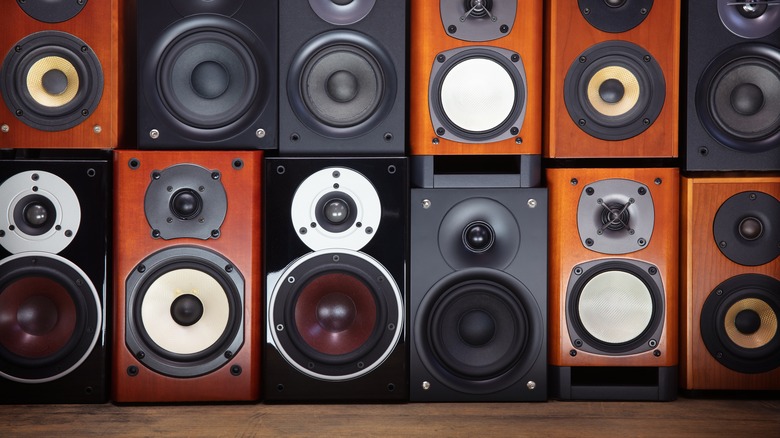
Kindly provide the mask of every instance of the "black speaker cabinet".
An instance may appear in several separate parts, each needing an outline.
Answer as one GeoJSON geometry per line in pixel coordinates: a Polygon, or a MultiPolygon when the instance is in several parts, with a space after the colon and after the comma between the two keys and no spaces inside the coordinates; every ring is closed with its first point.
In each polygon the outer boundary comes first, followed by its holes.
{"type": "Polygon", "coordinates": [[[402,155],[405,149],[406,41],[406,1],[368,0],[347,1],[341,0],[284,0],[279,2],[279,153],[286,155],[402,155]]]}
{"type": "Polygon", "coordinates": [[[410,328],[410,401],[543,401],[547,399],[547,344],[546,331],[547,297],[546,261],[547,251],[547,190],[542,188],[411,189],[410,328]]]}
{"type": "Polygon", "coordinates": [[[267,206],[265,215],[266,323],[263,356],[263,393],[266,401],[404,401],[408,399],[406,322],[406,288],[408,175],[406,158],[346,158],[342,159],[272,158],[266,161],[265,197],[267,206]]]}
{"type": "Polygon", "coordinates": [[[688,4],[687,29],[687,128],[686,141],[687,145],[685,165],[687,170],[780,170],[780,6],[767,2],[719,0],[690,0],[688,4]]]}
{"type": "Polygon", "coordinates": [[[0,155],[0,209],[6,212],[0,218],[0,403],[103,403],[108,399],[107,368],[106,309],[111,308],[107,298],[108,273],[110,196],[111,190],[110,154],[102,151],[42,151],[18,150],[0,155]]]}
{"type": "Polygon", "coordinates": [[[277,1],[224,0],[214,1],[171,0],[138,0],[138,142],[140,148],[161,149],[270,149],[276,147],[277,111],[277,1]]]}

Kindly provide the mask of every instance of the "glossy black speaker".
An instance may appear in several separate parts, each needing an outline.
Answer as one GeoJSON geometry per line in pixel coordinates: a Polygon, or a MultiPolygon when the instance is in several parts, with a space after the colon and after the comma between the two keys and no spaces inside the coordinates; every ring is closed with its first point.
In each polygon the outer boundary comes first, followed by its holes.
{"type": "Polygon", "coordinates": [[[351,1],[319,0],[286,0],[279,3],[279,149],[283,155],[402,155],[405,149],[406,1],[355,0],[351,1]]]}
{"type": "Polygon", "coordinates": [[[478,189],[411,189],[410,348],[410,401],[542,401],[547,399],[547,343],[546,330],[547,296],[546,262],[547,246],[547,189],[492,188],[478,189]]]}
{"type": "Polygon", "coordinates": [[[265,161],[265,225],[266,319],[263,358],[263,393],[266,401],[403,401],[408,399],[406,323],[407,216],[408,184],[407,158],[270,158],[265,161]]]}
{"type": "Polygon", "coordinates": [[[4,212],[0,221],[0,403],[103,403],[108,399],[107,370],[106,311],[109,307],[107,286],[110,282],[108,276],[110,197],[111,189],[110,154],[105,152],[17,150],[0,155],[0,207],[4,212]]]}
{"type": "Polygon", "coordinates": [[[687,131],[686,170],[780,170],[780,6],[767,2],[716,0],[693,0],[688,3],[687,34],[687,131]]]}
{"type": "Polygon", "coordinates": [[[215,149],[270,149],[276,147],[277,111],[277,1],[223,0],[169,0],[159,1],[139,0],[138,5],[138,140],[141,148],[166,149],[215,149]]]}

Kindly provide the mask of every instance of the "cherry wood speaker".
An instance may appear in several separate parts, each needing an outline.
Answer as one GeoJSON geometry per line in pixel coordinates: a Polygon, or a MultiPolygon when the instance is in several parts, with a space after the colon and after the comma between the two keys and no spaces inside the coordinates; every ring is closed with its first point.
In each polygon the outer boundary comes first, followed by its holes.
{"type": "Polygon", "coordinates": [[[248,401],[258,399],[260,386],[260,301],[261,297],[260,250],[260,183],[262,152],[127,151],[116,152],[114,164],[116,183],[114,259],[115,306],[113,364],[113,400],[120,402],[248,401]]]}
{"type": "Polygon", "coordinates": [[[542,52],[543,1],[533,0],[519,2],[512,0],[433,0],[415,3],[410,9],[411,20],[410,41],[410,132],[409,139],[412,155],[536,154],[541,154],[542,52]]]}
{"type": "Polygon", "coordinates": [[[780,170],[780,6],[771,2],[716,0],[692,0],[687,3],[687,51],[684,57],[687,63],[686,118],[686,146],[683,150],[686,155],[685,165],[687,170],[780,170]]]}
{"type": "Polygon", "coordinates": [[[682,178],[681,267],[680,329],[681,337],[680,379],[682,388],[689,390],[780,390],[780,384],[780,272],[780,177],[775,174],[763,176],[750,175],[682,178]]]}
{"type": "Polygon", "coordinates": [[[110,308],[110,256],[111,157],[108,151],[18,149],[0,154],[0,208],[4,212],[0,220],[0,403],[105,403],[109,396],[108,359],[108,334],[110,329],[105,312],[110,308]]]}
{"type": "Polygon", "coordinates": [[[680,1],[626,0],[561,0],[549,2],[545,32],[546,51],[545,66],[546,71],[545,102],[546,106],[544,126],[546,157],[557,158],[602,157],[676,157],[678,138],[678,95],[680,28],[680,1]]]}
{"type": "Polygon", "coordinates": [[[119,81],[120,37],[119,0],[87,0],[78,2],[67,0],[39,1],[19,1],[7,2],[4,12],[4,28],[0,36],[0,50],[4,58],[0,75],[3,103],[0,107],[0,148],[113,148],[117,146],[122,127],[119,81]]]}
{"type": "Polygon", "coordinates": [[[679,171],[671,168],[639,169],[547,169],[547,178],[551,197],[549,269],[549,322],[551,385],[554,396],[563,399],[629,399],[668,400],[676,397],[678,354],[677,264],[679,171]]]}

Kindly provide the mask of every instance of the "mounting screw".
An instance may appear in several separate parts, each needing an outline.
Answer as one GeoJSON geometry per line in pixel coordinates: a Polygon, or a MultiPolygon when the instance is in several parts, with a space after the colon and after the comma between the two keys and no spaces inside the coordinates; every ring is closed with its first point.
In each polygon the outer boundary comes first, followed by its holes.
{"type": "Polygon", "coordinates": [[[588,238],[585,240],[585,244],[588,246],[592,246],[594,244],[594,240],[590,238],[588,238]]]}
{"type": "Polygon", "coordinates": [[[429,199],[423,199],[421,203],[423,208],[426,209],[430,208],[432,203],[431,202],[429,199]]]}
{"type": "Polygon", "coordinates": [[[534,208],[537,206],[537,201],[534,199],[532,198],[528,200],[527,203],[528,207],[533,209],[534,208]]]}
{"type": "Polygon", "coordinates": [[[591,12],[589,8],[585,8],[584,10],[583,8],[583,14],[587,15],[591,12]]]}
{"type": "Polygon", "coordinates": [[[656,275],[658,273],[658,269],[656,267],[652,266],[648,269],[649,274],[652,275],[656,275]]]}
{"type": "Polygon", "coordinates": [[[661,355],[661,351],[659,350],[655,350],[653,353],[654,356],[656,357],[660,357],[661,355]]]}
{"type": "Polygon", "coordinates": [[[264,129],[260,128],[261,129],[257,129],[255,134],[257,138],[263,138],[266,136],[266,132],[264,129]]]}
{"type": "MultiPolygon", "coordinates": [[[[648,345],[652,348],[656,347],[658,344],[657,340],[653,339],[651,339],[648,343],[648,345]]],[[[660,356],[660,351],[659,354],[660,356]]]]}
{"type": "Polygon", "coordinates": [[[441,136],[445,135],[446,132],[444,128],[440,127],[436,129],[436,132],[438,136],[441,136]]]}
{"type": "Polygon", "coordinates": [[[436,59],[440,63],[442,63],[446,61],[446,56],[442,54],[439,54],[436,59]]]}
{"type": "Polygon", "coordinates": [[[572,349],[569,353],[571,357],[575,357],[577,355],[577,351],[572,349]]]}
{"type": "Polygon", "coordinates": [[[661,185],[662,183],[662,179],[660,178],[655,178],[654,183],[657,185],[661,185]]]}
{"type": "Polygon", "coordinates": [[[587,187],[585,191],[587,195],[592,196],[595,192],[595,190],[591,187],[587,187]]]}
{"type": "Polygon", "coordinates": [[[523,139],[520,137],[516,137],[515,139],[515,143],[519,145],[523,143],[523,139]]]}
{"type": "Polygon", "coordinates": [[[457,26],[453,25],[449,25],[447,29],[450,34],[453,34],[457,32],[457,26]]]}
{"type": "Polygon", "coordinates": [[[501,33],[507,33],[509,31],[509,27],[508,26],[504,24],[505,25],[501,25],[499,29],[501,33]]]}
{"type": "Polygon", "coordinates": [[[526,385],[529,390],[534,390],[536,387],[536,383],[533,381],[528,381],[526,385]]]}
{"type": "Polygon", "coordinates": [[[102,127],[99,125],[95,125],[93,128],[93,132],[96,134],[100,134],[102,131],[102,127]]]}
{"type": "Polygon", "coordinates": [[[570,184],[574,186],[576,186],[578,184],[578,180],[577,178],[573,178],[570,180],[570,184]]]}
{"type": "Polygon", "coordinates": [[[440,142],[439,138],[433,138],[432,140],[432,144],[437,145],[440,143],[440,142]]]}
{"type": "Polygon", "coordinates": [[[582,347],[583,343],[583,341],[579,339],[576,339],[574,342],[574,346],[580,348],[578,347],[582,347]]]}
{"type": "Polygon", "coordinates": [[[127,368],[127,374],[132,377],[137,376],[139,372],[139,370],[137,366],[132,365],[127,368]]]}
{"type": "Polygon", "coordinates": [[[241,366],[237,365],[233,365],[232,367],[231,365],[230,371],[231,375],[235,376],[239,376],[242,372],[242,370],[241,366]]]}
{"type": "Polygon", "coordinates": [[[0,131],[2,131],[2,133],[7,133],[11,130],[10,129],[9,125],[5,124],[4,124],[0,127],[0,131]]]}
{"type": "Polygon", "coordinates": [[[160,132],[156,129],[152,129],[149,133],[150,138],[154,139],[158,139],[160,135],[160,132]]]}
{"type": "Polygon", "coordinates": [[[423,381],[422,384],[422,389],[425,390],[429,390],[431,386],[430,382],[426,381],[423,381]]]}

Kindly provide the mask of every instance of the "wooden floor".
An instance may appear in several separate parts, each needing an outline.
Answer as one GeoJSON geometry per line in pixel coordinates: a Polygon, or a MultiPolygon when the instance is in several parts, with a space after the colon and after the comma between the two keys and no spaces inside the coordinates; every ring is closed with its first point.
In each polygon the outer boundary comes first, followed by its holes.
{"type": "Polygon", "coordinates": [[[583,437],[647,436],[666,437],[689,436],[724,437],[780,437],[780,400],[718,400],[681,398],[673,402],[583,402],[430,404],[376,405],[268,405],[264,404],[161,406],[70,405],[0,406],[0,436],[4,438],[20,436],[50,437],[135,436],[320,436],[324,437],[343,436],[369,437],[374,436],[560,436],[583,437]]]}

